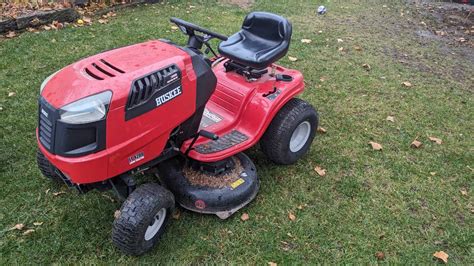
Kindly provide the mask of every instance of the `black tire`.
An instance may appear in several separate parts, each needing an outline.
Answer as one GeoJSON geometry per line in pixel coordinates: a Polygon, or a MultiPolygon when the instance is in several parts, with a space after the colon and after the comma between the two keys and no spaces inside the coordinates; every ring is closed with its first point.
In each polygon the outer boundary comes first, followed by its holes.
{"type": "Polygon", "coordinates": [[[49,161],[40,150],[37,150],[37,157],[36,155],[37,160],[37,164],[39,169],[44,176],[53,181],[57,183],[63,183],[62,179],[61,178],[56,172],[56,168],[49,161]]]}
{"type": "Polygon", "coordinates": [[[284,165],[293,164],[299,159],[307,153],[316,134],[319,120],[318,114],[314,108],[307,102],[297,98],[293,98],[286,103],[279,111],[273,119],[260,141],[260,145],[263,152],[269,159],[275,163],[284,165]],[[309,122],[309,136],[304,144],[299,150],[293,152],[290,148],[290,141],[293,133],[297,127],[306,121],[309,122]]]}
{"type": "Polygon", "coordinates": [[[115,246],[120,249],[124,254],[137,256],[145,253],[154,247],[164,232],[173,208],[174,208],[174,197],[172,193],[159,185],[155,183],[149,183],[140,186],[132,192],[122,205],[120,213],[116,218],[113,225],[112,236],[112,240],[115,246]],[[145,239],[145,234],[149,226],[155,221],[155,217],[162,209],[166,209],[164,221],[158,231],[149,240],[145,239]]]}

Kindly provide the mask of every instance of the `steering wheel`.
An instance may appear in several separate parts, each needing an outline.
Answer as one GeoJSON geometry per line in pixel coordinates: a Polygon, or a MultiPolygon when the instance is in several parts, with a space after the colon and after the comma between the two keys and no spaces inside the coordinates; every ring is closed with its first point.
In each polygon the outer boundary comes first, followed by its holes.
{"type": "Polygon", "coordinates": [[[179,27],[181,31],[191,37],[191,36],[195,36],[194,31],[200,32],[210,37],[216,38],[225,41],[229,38],[227,36],[217,33],[213,32],[209,30],[196,25],[178,18],[173,17],[169,20],[174,23],[179,27]]]}

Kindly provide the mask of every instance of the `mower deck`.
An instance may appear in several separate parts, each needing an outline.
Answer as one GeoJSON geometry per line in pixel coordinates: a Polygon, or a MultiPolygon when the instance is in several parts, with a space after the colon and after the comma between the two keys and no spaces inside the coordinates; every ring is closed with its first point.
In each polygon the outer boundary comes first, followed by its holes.
{"type": "MultiPolygon", "coordinates": [[[[219,139],[214,141],[201,137],[197,141],[188,156],[201,162],[209,162],[221,160],[250,148],[259,140],[272,119],[278,111],[287,101],[303,91],[304,87],[303,78],[299,71],[284,68],[275,64],[268,68],[268,72],[255,81],[248,81],[241,75],[234,72],[226,72],[224,66],[225,60],[214,67],[214,72],[218,79],[217,88],[208,102],[201,123],[201,128],[218,135],[219,139]],[[273,66],[275,73],[291,76],[292,81],[277,81],[275,77],[271,75],[273,66]]],[[[186,141],[180,150],[186,151],[192,141],[186,141]]]]}

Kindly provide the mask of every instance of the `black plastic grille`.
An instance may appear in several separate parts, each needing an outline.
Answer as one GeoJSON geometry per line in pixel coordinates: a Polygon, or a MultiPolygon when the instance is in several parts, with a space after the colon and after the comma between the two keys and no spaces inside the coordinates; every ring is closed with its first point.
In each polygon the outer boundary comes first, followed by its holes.
{"type": "Polygon", "coordinates": [[[54,134],[54,125],[51,119],[54,119],[55,111],[50,109],[52,108],[48,106],[47,105],[47,104],[40,102],[40,104],[38,130],[39,139],[44,146],[47,150],[51,151],[53,150],[54,134]]]}
{"type": "Polygon", "coordinates": [[[148,101],[152,96],[156,92],[168,85],[172,83],[180,78],[180,73],[179,69],[176,65],[172,65],[152,73],[145,76],[134,81],[132,85],[130,94],[127,103],[127,109],[131,109],[144,103],[148,101]]]}

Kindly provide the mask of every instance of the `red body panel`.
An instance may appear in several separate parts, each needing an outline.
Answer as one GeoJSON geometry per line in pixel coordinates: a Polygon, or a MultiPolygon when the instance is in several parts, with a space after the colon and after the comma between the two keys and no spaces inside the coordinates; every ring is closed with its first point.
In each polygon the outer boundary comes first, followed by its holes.
{"type": "MultiPolygon", "coordinates": [[[[190,157],[200,161],[209,162],[221,160],[245,150],[249,148],[257,143],[276,114],[286,102],[304,90],[304,83],[302,74],[299,71],[287,69],[280,66],[274,65],[277,74],[284,74],[292,76],[293,80],[289,82],[276,81],[269,73],[271,73],[271,67],[268,68],[268,73],[264,75],[256,81],[249,82],[243,76],[233,72],[225,72],[223,61],[213,69],[218,79],[217,89],[206,106],[209,111],[219,114],[223,119],[219,122],[204,128],[209,131],[221,136],[233,130],[237,130],[248,136],[247,140],[230,148],[219,152],[207,154],[202,154],[193,150],[189,154],[190,157]],[[263,96],[265,94],[272,91],[275,86],[281,93],[273,100],[263,96]]],[[[195,144],[195,146],[210,142],[207,138],[200,137],[195,144]]],[[[189,147],[190,141],[187,141],[181,149],[183,152],[189,147]]]]}
{"type": "Polygon", "coordinates": [[[170,44],[158,41],[151,41],[144,43],[113,50],[87,58],[64,68],[55,75],[47,84],[41,95],[52,105],[58,108],[82,98],[107,90],[112,90],[113,94],[107,117],[106,134],[106,149],[96,153],[76,158],[63,157],[49,153],[38,140],[39,147],[51,163],[71,178],[74,183],[81,184],[99,182],[128,171],[160,155],[169,137],[171,131],[194,113],[196,94],[196,76],[193,70],[191,58],[187,53],[170,44]],[[156,70],[172,64],[176,64],[180,68],[182,76],[182,94],[171,102],[131,120],[125,121],[125,105],[129,94],[132,81],[156,70]],[[101,58],[126,73],[117,72],[103,64],[100,66],[116,76],[111,78],[98,71],[93,73],[100,77],[104,80],[98,80],[91,77],[85,72],[85,68],[94,70],[91,63],[102,64],[101,58]],[[129,164],[128,158],[138,153],[142,151],[145,157],[135,164],[129,164]],[[66,83],[68,87],[64,89],[66,83]]]}
{"type": "MultiPolygon", "coordinates": [[[[159,41],[151,41],[105,52],[82,60],[62,69],[49,81],[42,92],[42,96],[54,107],[58,108],[82,98],[110,89],[113,93],[106,124],[106,149],[96,153],[76,158],[63,157],[49,153],[38,140],[38,145],[49,161],[70,178],[73,183],[80,184],[93,183],[103,181],[128,171],[159,156],[167,142],[171,131],[192,115],[196,107],[196,77],[190,56],[182,50],[172,45],[159,41]],[[159,107],[130,120],[125,121],[125,107],[132,83],[135,79],[172,64],[176,64],[181,71],[182,95],[159,107]],[[138,162],[130,164],[128,158],[142,152],[145,156],[138,162]],[[97,70],[93,63],[115,75],[111,78],[97,70]],[[105,64],[103,60],[124,72],[117,71],[105,64]]],[[[232,72],[225,72],[222,62],[213,69],[218,81],[217,87],[206,107],[223,118],[220,122],[209,126],[204,129],[221,136],[235,129],[249,136],[247,140],[228,149],[210,154],[201,154],[192,150],[189,156],[197,160],[209,162],[223,159],[246,149],[258,142],[274,116],[287,101],[304,90],[303,78],[300,72],[274,65],[277,74],[285,74],[293,76],[292,82],[282,82],[267,74],[255,81],[249,82],[242,76],[232,72]],[[275,86],[280,92],[273,100],[262,95],[272,91],[275,86]]],[[[199,138],[196,145],[207,143],[209,139],[199,138]]],[[[185,151],[191,141],[187,141],[181,146],[181,151],[185,151]]]]}

